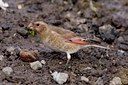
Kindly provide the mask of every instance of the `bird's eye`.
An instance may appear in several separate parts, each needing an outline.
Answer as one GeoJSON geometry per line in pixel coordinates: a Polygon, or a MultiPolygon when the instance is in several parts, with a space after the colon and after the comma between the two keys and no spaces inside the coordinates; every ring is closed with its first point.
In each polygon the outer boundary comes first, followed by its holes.
{"type": "Polygon", "coordinates": [[[36,26],[39,26],[41,24],[37,23],[36,26]]]}

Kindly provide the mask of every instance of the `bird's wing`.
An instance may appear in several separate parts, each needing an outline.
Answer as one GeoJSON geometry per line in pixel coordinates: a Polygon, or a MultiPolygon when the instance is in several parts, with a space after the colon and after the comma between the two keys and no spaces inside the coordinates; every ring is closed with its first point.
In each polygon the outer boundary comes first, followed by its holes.
{"type": "Polygon", "coordinates": [[[88,42],[83,38],[79,37],[76,37],[72,38],[66,39],[73,43],[78,44],[85,45],[90,43],[88,42]]]}
{"type": "Polygon", "coordinates": [[[89,42],[84,41],[85,39],[81,37],[80,37],[76,34],[73,32],[69,30],[67,30],[63,28],[49,25],[49,28],[53,31],[60,35],[61,37],[65,39],[65,41],[71,43],[84,45],[88,43],[89,42]]]}
{"type": "Polygon", "coordinates": [[[54,31],[60,35],[62,37],[66,39],[76,37],[78,36],[73,32],[69,30],[67,30],[61,27],[58,27],[49,25],[49,28],[53,31],[54,31]]]}

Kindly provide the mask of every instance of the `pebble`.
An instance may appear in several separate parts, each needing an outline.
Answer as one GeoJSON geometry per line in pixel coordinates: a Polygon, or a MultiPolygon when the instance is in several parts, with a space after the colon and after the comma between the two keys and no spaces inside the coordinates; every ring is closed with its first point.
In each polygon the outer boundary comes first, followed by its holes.
{"type": "Polygon", "coordinates": [[[21,29],[17,29],[17,33],[24,37],[26,37],[28,33],[28,31],[22,28],[21,29]]]}
{"type": "Polygon", "coordinates": [[[17,7],[18,9],[22,9],[23,7],[23,5],[22,4],[18,4],[17,7]]]}
{"type": "Polygon", "coordinates": [[[55,72],[52,73],[51,75],[52,75],[54,80],[59,84],[61,85],[62,84],[66,82],[69,76],[67,73],[64,73],[55,71],[55,72]]]}
{"type": "Polygon", "coordinates": [[[99,77],[95,83],[95,85],[104,85],[102,77],[99,77]]]}
{"type": "Polygon", "coordinates": [[[10,67],[5,67],[1,70],[7,75],[10,75],[13,71],[14,70],[10,67]]]}
{"type": "Polygon", "coordinates": [[[6,50],[12,54],[14,53],[15,48],[12,46],[9,47],[8,46],[6,50]]]}
{"type": "Polygon", "coordinates": [[[118,77],[114,77],[112,80],[112,82],[111,80],[109,85],[122,85],[121,79],[118,77]]]}
{"type": "Polygon", "coordinates": [[[88,84],[89,80],[89,79],[84,76],[81,76],[81,80],[87,82],[88,84]]]}
{"type": "Polygon", "coordinates": [[[41,60],[41,62],[44,66],[46,63],[46,61],[45,60],[41,60]]]}
{"type": "Polygon", "coordinates": [[[104,25],[100,27],[99,28],[99,32],[100,38],[104,40],[106,42],[111,44],[115,39],[116,38],[118,34],[115,27],[114,27],[109,24],[108,25],[104,25]]]}
{"type": "Polygon", "coordinates": [[[77,25],[86,23],[87,20],[84,18],[80,18],[82,19],[77,19],[76,22],[77,25]]]}
{"type": "Polygon", "coordinates": [[[3,55],[0,55],[0,61],[3,61],[4,57],[3,55]]]}
{"type": "Polygon", "coordinates": [[[30,67],[34,70],[36,70],[42,68],[42,64],[38,61],[37,61],[30,63],[30,67]]]}
{"type": "Polygon", "coordinates": [[[8,9],[6,8],[9,7],[9,4],[5,2],[2,1],[4,0],[0,0],[0,8],[2,8],[4,10],[8,9]]]}
{"type": "Polygon", "coordinates": [[[82,70],[91,70],[93,68],[89,67],[87,67],[82,70]]]}

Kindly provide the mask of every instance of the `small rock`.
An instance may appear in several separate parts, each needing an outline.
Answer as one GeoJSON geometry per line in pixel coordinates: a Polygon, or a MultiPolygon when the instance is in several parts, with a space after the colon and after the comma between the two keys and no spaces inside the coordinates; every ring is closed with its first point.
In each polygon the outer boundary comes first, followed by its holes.
{"type": "Polygon", "coordinates": [[[81,80],[87,82],[88,84],[89,80],[89,79],[83,76],[81,76],[81,80]]]}
{"type": "Polygon", "coordinates": [[[5,67],[1,70],[7,75],[10,75],[13,71],[14,70],[10,67],[5,67]]]}
{"type": "Polygon", "coordinates": [[[18,4],[17,7],[18,9],[22,9],[23,8],[23,4],[18,4]]]}
{"type": "Polygon", "coordinates": [[[2,1],[4,0],[0,0],[0,8],[3,8],[1,9],[6,10],[7,7],[9,7],[9,4],[5,2],[2,1]]]}
{"type": "Polygon", "coordinates": [[[38,61],[37,61],[30,63],[30,67],[34,70],[36,70],[42,68],[42,64],[38,61]]]}
{"type": "Polygon", "coordinates": [[[112,80],[112,82],[111,80],[109,85],[122,85],[121,79],[118,77],[114,77],[112,80]]]}
{"type": "Polygon", "coordinates": [[[66,82],[68,78],[69,77],[67,73],[64,73],[55,71],[55,72],[52,73],[51,75],[52,75],[54,80],[59,84],[61,85],[62,84],[66,82]]]}
{"type": "Polygon", "coordinates": [[[44,66],[46,63],[46,61],[45,60],[41,60],[41,62],[44,66]]]}
{"type": "Polygon", "coordinates": [[[70,20],[74,18],[74,15],[69,12],[69,14],[68,12],[65,16],[65,18],[70,20]]]}
{"type": "Polygon", "coordinates": [[[28,31],[24,29],[19,29],[18,28],[17,33],[24,37],[27,37],[28,33],[28,31]]]}
{"type": "Polygon", "coordinates": [[[99,77],[95,83],[95,85],[104,85],[102,77],[99,77]]]}
{"type": "Polygon", "coordinates": [[[115,39],[116,38],[118,34],[115,27],[114,27],[110,25],[106,25],[99,27],[99,37],[105,41],[106,42],[111,44],[115,39]]]}
{"type": "Polygon", "coordinates": [[[77,19],[76,22],[77,25],[86,23],[87,20],[83,18],[79,19],[77,19]]]}
{"type": "Polygon", "coordinates": [[[118,39],[119,42],[124,42],[124,40],[122,36],[121,35],[118,39]]]}
{"type": "Polygon", "coordinates": [[[6,50],[12,54],[14,53],[15,48],[12,46],[9,47],[8,46],[6,50]]]}
{"type": "Polygon", "coordinates": [[[82,70],[91,70],[93,68],[89,67],[87,67],[82,70]]]}
{"type": "Polygon", "coordinates": [[[62,62],[59,62],[59,64],[62,64],[62,62]]]}
{"type": "Polygon", "coordinates": [[[2,61],[4,57],[3,55],[0,55],[0,61],[2,61]]]}

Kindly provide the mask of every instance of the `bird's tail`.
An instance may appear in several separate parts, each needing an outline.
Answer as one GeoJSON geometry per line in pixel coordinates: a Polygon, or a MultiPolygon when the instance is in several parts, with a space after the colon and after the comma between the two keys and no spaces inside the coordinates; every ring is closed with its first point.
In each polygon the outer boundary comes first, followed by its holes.
{"type": "Polygon", "coordinates": [[[89,45],[84,45],[83,48],[92,47],[102,48],[103,49],[107,49],[107,50],[111,48],[107,46],[107,47],[99,45],[93,44],[87,44],[89,45]]]}

